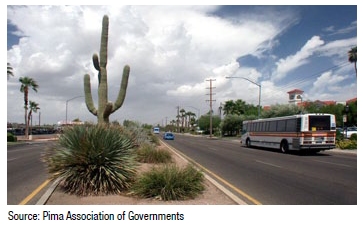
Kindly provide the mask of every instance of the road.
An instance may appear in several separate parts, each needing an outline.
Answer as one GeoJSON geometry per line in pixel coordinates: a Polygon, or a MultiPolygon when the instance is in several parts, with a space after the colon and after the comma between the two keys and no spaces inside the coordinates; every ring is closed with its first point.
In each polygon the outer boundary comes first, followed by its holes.
{"type": "Polygon", "coordinates": [[[41,154],[49,143],[50,142],[33,142],[29,144],[22,144],[18,145],[8,146],[7,151],[7,205],[16,205],[20,204],[35,205],[38,200],[41,196],[46,190],[47,185],[42,189],[34,196],[28,199],[25,199],[29,196],[40,186],[47,180],[47,175],[45,165],[41,160],[41,154]]]}
{"type": "Polygon", "coordinates": [[[216,175],[224,181],[236,188],[227,187],[249,204],[280,205],[357,205],[357,154],[344,154],[326,151],[321,153],[301,155],[297,154],[282,154],[276,150],[260,149],[255,149],[242,147],[238,141],[224,140],[217,140],[204,137],[195,137],[177,134],[174,141],[165,142],[216,175]]]}
{"type": "MultiPolygon", "coordinates": [[[[357,205],[357,154],[342,154],[329,151],[317,154],[307,155],[285,154],[272,150],[252,149],[241,147],[238,141],[212,139],[205,137],[197,137],[176,134],[175,140],[165,142],[209,171],[211,176],[220,182],[242,199],[249,204],[280,205],[357,205]]],[[[32,144],[8,146],[7,153],[7,205],[27,204],[34,205],[45,192],[49,184],[44,187],[27,201],[25,199],[47,180],[47,175],[45,167],[41,160],[41,154],[50,142],[33,142],[32,144]]]]}

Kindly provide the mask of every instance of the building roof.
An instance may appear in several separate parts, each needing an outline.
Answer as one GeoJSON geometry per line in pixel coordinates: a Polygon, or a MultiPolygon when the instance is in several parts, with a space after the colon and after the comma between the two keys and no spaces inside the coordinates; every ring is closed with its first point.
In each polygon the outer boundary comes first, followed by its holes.
{"type": "Polygon", "coordinates": [[[292,90],[286,93],[290,94],[293,93],[301,94],[305,91],[303,91],[299,89],[296,89],[292,90]]]}
{"type": "Polygon", "coordinates": [[[357,100],[357,98],[352,98],[354,99],[350,99],[346,101],[346,104],[353,103],[351,102],[356,102],[357,100]]]}

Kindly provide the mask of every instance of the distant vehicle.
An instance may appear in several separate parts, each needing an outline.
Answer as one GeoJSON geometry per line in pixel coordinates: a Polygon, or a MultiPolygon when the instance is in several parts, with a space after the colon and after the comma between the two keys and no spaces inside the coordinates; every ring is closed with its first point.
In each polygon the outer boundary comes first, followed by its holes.
{"type": "Polygon", "coordinates": [[[281,152],[285,153],[291,150],[309,150],[315,152],[322,150],[326,150],[335,148],[336,124],[335,115],[331,114],[300,114],[289,116],[245,121],[243,122],[241,143],[249,147],[253,146],[271,148],[276,148],[281,150],[281,152]]]}
{"type": "Polygon", "coordinates": [[[344,132],[344,137],[348,138],[348,140],[351,136],[351,135],[355,133],[356,135],[357,133],[357,127],[348,127],[344,132]]]}
{"type": "Polygon", "coordinates": [[[171,132],[166,132],[165,134],[164,132],[163,139],[166,140],[174,140],[175,137],[173,133],[171,132]]]}
{"type": "Polygon", "coordinates": [[[154,135],[155,134],[159,134],[160,132],[160,128],[158,127],[154,127],[153,130],[154,135]]]}

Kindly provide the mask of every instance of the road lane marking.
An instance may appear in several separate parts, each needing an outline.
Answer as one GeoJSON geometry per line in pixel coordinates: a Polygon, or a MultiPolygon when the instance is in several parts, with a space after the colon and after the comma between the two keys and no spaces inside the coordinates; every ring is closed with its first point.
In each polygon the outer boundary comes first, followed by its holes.
{"type": "MultiPolygon", "coordinates": [[[[202,170],[206,171],[214,177],[218,179],[218,180],[226,185],[238,193],[242,196],[246,198],[252,202],[257,205],[262,205],[262,203],[257,200],[241,190],[231,184],[222,178],[212,172],[206,168],[196,162],[190,158],[174,148],[165,143],[166,142],[161,141],[164,145],[180,157],[185,161],[187,162],[191,162],[195,165],[201,168],[202,168],[202,170]]],[[[241,200],[236,196],[230,193],[231,196],[230,197],[234,199],[237,203],[242,204],[247,204],[241,200]],[[234,196],[236,197],[234,198],[233,198],[234,196]]],[[[216,184],[214,181],[210,180],[210,181],[216,185],[216,184]]],[[[225,191],[229,191],[227,189],[223,188],[225,191]]],[[[209,176],[205,174],[207,178],[209,176]]],[[[220,187],[221,187],[221,185],[217,185],[220,187]]]]}
{"type": "Polygon", "coordinates": [[[51,180],[47,180],[44,182],[29,195],[23,200],[18,204],[20,205],[24,205],[28,203],[33,197],[34,199],[34,196],[40,192],[50,181],[51,180]]]}
{"type": "Polygon", "coordinates": [[[313,161],[320,162],[328,164],[336,165],[346,167],[353,168],[355,168],[349,165],[336,163],[328,162],[319,160],[315,160],[313,161]]]}
{"type": "Polygon", "coordinates": [[[265,162],[259,160],[255,160],[256,162],[267,165],[279,168],[283,168],[282,167],[277,165],[265,162]]]}

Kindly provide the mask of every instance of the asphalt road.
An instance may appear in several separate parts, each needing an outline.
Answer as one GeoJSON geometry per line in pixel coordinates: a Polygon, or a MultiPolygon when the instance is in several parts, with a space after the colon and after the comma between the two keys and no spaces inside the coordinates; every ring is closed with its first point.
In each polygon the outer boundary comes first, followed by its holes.
{"type": "MultiPolygon", "coordinates": [[[[196,137],[176,134],[175,141],[166,141],[167,144],[173,147],[212,173],[210,175],[239,197],[249,204],[280,205],[357,205],[357,154],[342,154],[328,151],[321,153],[308,155],[284,154],[274,150],[243,148],[238,141],[208,139],[207,137],[196,137]]],[[[32,144],[8,146],[7,153],[7,205],[23,204],[34,205],[44,193],[50,184],[44,186],[35,196],[31,194],[47,180],[47,172],[41,159],[41,154],[50,142],[33,142],[32,144]],[[27,200],[27,196],[33,196],[27,200]]]]}
{"type": "Polygon", "coordinates": [[[22,144],[18,145],[8,146],[7,151],[7,204],[10,205],[26,204],[27,205],[35,205],[37,201],[46,190],[47,186],[44,186],[37,194],[33,196],[32,193],[47,180],[47,175],[44,163],[41,160],[41,154],[49,143],[50,142],[34,142],[30,144],[22,144]],[[31,198],[26,198],[31,195],[31,198]]]}
{"type": "Polygon", "coordinates": [[[283,154],[276,150],[262,149],[254,149],[242,147],[238,141],[231,141],[210,139],[206,137],[195,137],[177,134],[174,141],[167,141],[166,143],[178,150],[214,174],[218,177],[232,186],[227,187],[242,199],[250,204],[279,205],[357,205],[357,154],[344,154],[326,151],[321,153],[313,154],[283,154]]]}

